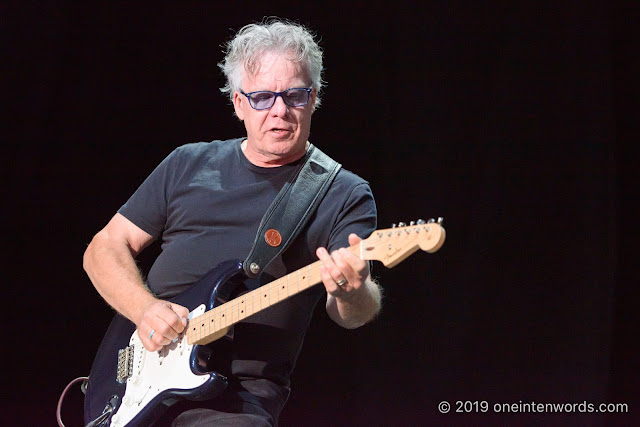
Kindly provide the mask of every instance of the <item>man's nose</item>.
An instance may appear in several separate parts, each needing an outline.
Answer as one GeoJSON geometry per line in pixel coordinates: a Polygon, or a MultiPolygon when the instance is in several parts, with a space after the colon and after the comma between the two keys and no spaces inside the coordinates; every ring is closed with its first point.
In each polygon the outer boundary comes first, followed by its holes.
{"type": "Polygon", "coordinates": [[[273,105],[270,110],[270,114],[277,116],[284,116],[286,115],[288,111],[288,107],[285,103],[282,97],[282,95],[278,95],[275,100],[273,105]]]}

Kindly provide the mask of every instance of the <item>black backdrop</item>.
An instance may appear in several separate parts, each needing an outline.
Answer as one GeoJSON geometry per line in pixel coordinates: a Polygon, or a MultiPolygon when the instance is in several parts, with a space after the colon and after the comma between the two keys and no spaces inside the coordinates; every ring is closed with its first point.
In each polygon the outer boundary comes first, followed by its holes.
{"type": "MultiPolygon", "coordinates": [[[[353,171],[369,180],[377,198],[380,225],[444,215],[449,239],[438,254],[418,253],[390,271],[377,264],[375,273],[385,287],[385,306],[379,319],[356,331],[341,330],[318,309],[293,378],[293,393],[282,417],[282,425],[367,425],[532,422],[548,424],[622,424],[638,418],[637,269],[635,258],[623,249],[634,243],[630,209],[636,193],[633,143],[637,143],[638,53],[632,40],[633,9],[606,1],[522,2],[427,2],[422,5],[324,2],[295,5],[274,1],[267,4],[248,2],[182,2],[178,5],[104,2],[85,6],[79,2],[1,3],[3,93],[3,209],[5,260],[5,328],[9,330],[4,352],[2,416],[8,425],[53,425],[56,400],[68,380],[86,374],[111,314],[84,274],[80,261],[86,245],[144,178],[174,147],[188,142],[236,137],[244,130],[218,89],[224,83],[215,64],[222,59],[220,45],[244,24],[272,14],[297,20],[319,33],[326,57],[324,106],[314,114],[311,140],[353,171]],[[631,414],[510,415],[491,413],[496,402],[578,403],[627,402],[631,414]],[[456,401],[489,401],[490,411],[484,414],[455,414],[456,401]],[[439,414],[438,402],[450,401],[453,413],[439,414]]],[[[73,388],[62,412],[69,426],[80,424],[81,394],[73,388]]],[[[142,257],[142,267],[150,264],[154,248],[142,257]]]]}

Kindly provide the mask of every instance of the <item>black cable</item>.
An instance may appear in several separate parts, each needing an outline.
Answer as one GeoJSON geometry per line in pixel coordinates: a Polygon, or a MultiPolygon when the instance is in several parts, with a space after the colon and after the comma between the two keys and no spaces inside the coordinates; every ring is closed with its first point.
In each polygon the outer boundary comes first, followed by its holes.
{"type": "MultiPolygon", "coordinates": [[[[66,394],[72,385],[78,382],[83,381],[84,383],[88,383],[89,377],[78,377],[71,381],[65,388],[61,394],[58,401],[56,413],[57,420],[59,427],[65,427],[62,421],[61,416],[61,411],[62,403],[66,394]]],[[[83,383],[83,393],[86,388],[83,383]]]]}

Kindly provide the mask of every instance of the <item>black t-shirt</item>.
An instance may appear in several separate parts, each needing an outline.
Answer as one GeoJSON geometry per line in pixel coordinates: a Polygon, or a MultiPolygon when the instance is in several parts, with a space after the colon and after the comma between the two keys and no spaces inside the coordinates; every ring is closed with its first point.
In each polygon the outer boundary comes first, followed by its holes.
{"type": "MultiPolygon", "coordinates": [[[[186,289],[219,263],[231,259],[243,260],[249,253],[262,216],[287,180],[294,174],[301,160],[276,168],[258,167],[249,162],[239,148],[243,138],[231,140],[189,144],[177,148],[160,164],[121,208],[119,212],[155,239],[161,239],[162,250],[148,273],[147,285],[158,297],[169,298],[186,289]]],[[[325,292],[323,285],[318,285],[250,317],[237,325],[234,333],[232,371],[237,377],[266,378],[286,388],[314,308],[325,292]]],[[[348,245],[348,234],[355,233],[366,239],[376,228],[376,206],[368,183],[352,173],[342,169],[305,229],[284,254],[273,261],[253,286],[259,286],[316,261],[315,248],[322,246],[332,250],[348,245]]]]}

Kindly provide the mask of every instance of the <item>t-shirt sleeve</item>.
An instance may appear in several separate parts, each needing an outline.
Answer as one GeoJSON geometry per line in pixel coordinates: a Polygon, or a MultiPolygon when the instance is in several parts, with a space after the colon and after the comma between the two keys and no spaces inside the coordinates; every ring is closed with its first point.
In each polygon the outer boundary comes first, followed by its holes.
{"type": "Polygon", "coordinates": [[[344,205],[330,234],[330,241],[328,246],[329,252],[343,247],[348,247],[348,235],[354,233],[363,239],[369,237],[377,227],[377,213],[375,201],[370,186],[365,181],[354,186],[348,197],[346,199],[344,205]]]}
{"type": "Polygon", "coordinates": [[[170,155],[166,157],[144,181],[128,200],[118,211],[120,213],[140,228],[151,235],[156,240],[161,236],[167,221],[168,194],[170,190],[171,172],[175,170],[177,158],[177,150],[174,150],[170,155]]]}

